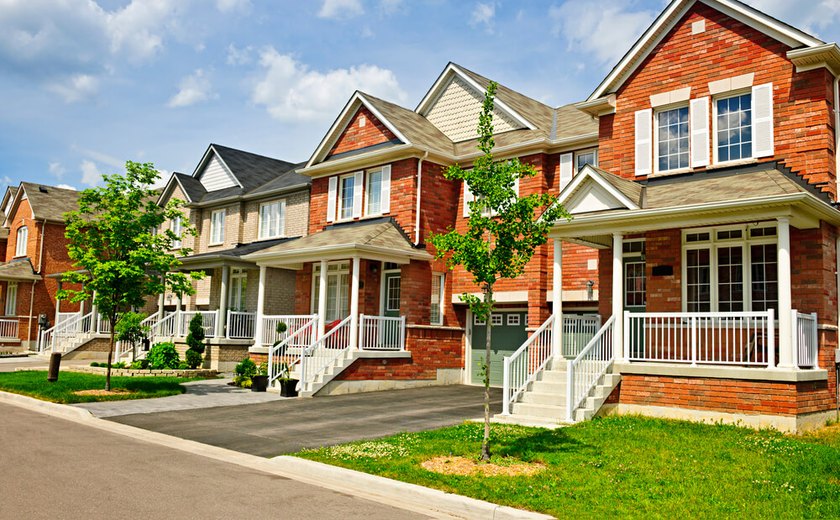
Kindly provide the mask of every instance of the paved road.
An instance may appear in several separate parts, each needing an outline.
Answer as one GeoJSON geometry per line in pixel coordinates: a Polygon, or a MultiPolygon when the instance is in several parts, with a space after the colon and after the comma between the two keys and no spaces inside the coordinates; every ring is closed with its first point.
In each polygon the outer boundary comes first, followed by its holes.
{"type": "MultiPolygon", "coordinates": [[[[12,372],[20,368],[30,370],[48,370],[49,361],[45,359],[32,356],[26,357],[4,358],[0,359],[0,372],[12,372]]],[[[92,360],[62,360],[61,366],[69,366],[74,365],[85,366],[89,366],[92,360]]]]}
{"type": "Polygon", "coordinates": [[[243,467],[160,446],[4,404],[0,405],[0,517],[34,519],[159,518],[206,519],[271,518],[364,519],[425,518],[421,515],[243,467]]]}
{"type": "MultiPolygon", "coordinates": [[[[420,431],[452,425],[483,416],[483,387],[455,385],[303,399],[289,399],[261,404],[121,416],[108,418],[114,421],[250,454],[267,457],[296,452],[303,448],[314,448],[357,440],[381,437],[405,431],[420,431]]],[[[491,413],[501,412],[501,390],[493,389],[491,413]]]]}

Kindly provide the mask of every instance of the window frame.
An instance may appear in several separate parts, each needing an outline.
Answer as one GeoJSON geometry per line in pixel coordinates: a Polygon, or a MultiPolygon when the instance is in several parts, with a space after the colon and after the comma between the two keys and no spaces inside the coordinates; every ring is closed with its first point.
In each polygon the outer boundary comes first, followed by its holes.
{"type": "Polygon", "coordinates": [[[212,210],[210,218],[210,235],[208,245],[213,246],[223,245],[225,240],[225,230],[226,208],[222,208],[220,209],[212,210]],[[215,236],[217,228],[216,221],[216,215],[221,214],[220,224],[218,226],[218,232],[219,238],[217,241],[215,236]]]}
{"type": "Polygon", "coordinates": [[[677,174],[692,171],[691,138],[691,110],[690,103],[681,102],[676,104],[665,105],[652,109],[653,141],[652,145],[653,151],[652,159],[653,163],[652,174],[656,175],[660,174],[665,175],[677,174]],[[658,119],[659,114],[682,109],[686,109],[688,118],[687,121],[688,129],[687,133],[688,147],[686,152],[688,156],[687,166],[673,169],[661,170],[659,166],[659,150],[660,146],[659,137],[660,133],[658,119]]]}
{"type": "Polygon", "coordinates": [[[384,214],[382,210],[383,194],[384,167],[379,167],[364,171],[364,196],[363,198],[364,216],[378,216],[384,214]],[[369,207],[371,190],[370,183],[371,175],[376,173],[379,173],[379,194],[378,211],[374,212],[371,212],[369,207]]]}
{"type": "MultiPolygon", "coordinates": [[[[341,304],[344,299],[348,300],[346,308],[349,315],[350,269],[350,262],[345,260],[339,261],[328,262],[327,267],[327,286],[326,295],[329,300],[329,279],[331,277],[337,277],[336,292],[336,313],[341,316],[343,308],[341,304]],[[342,292],[342,276],[347,276],[346,292],[342,292]]],[[[319,305],[320,262],[315,262],[312,268],[311,296],[310,300],[311,304],[311,314],[317,314],[319,305]]],[[[329,301],[325,307],[328,313],[329,307],[329,301]]],[[[320,316],[321,319],[326,320],[327,316],[320,316]]]]}
{"type": "MultiPolygon", "coordinates": [[[[335,220],[338,222],[345,221],[349,221],[354,219],[353,210],[357,186],[355,186],[355,177],[357,172],[354,172],[338,176],[338,184],[336,192],[336,216],[335,220]],[[343,216],[343,212],[345,208],[344,203],[344,179],[351,179],[353,183],[353,190],[349,205],[347,208],[349,212],[349,216],[343,216]]],[[[362,183],[364,184],[364,179],[362,183]]]]}
{"type": "Polygon", "coordinates": [[[21,225],[16,232],[15,254],[14,257],[16,258],[23,257],[27,256],[28,241],[29,235],[29,230],[27,225],[21,225]],[[22,240],[21,235],[24,235],[22,240]]]}
{"type": "Polygon", "coordinates": [[[6,300],[4,303],[4,316],[16,316],[16,310],[18,290],[18,282],[8,282],[6,292],[6,300]],[[11,306],[11,313],[9,311],[11,306]],[[11,295],[14,298],[10,298],[11,295]]]}
{"type": "Polygon", "coordinates": [[[717,165],[734,165],[755,160],[755,142],[753,137],[754,133],[754,98],[752,88],[744,88],[725,92],[711,97],[711,112],[712,125],[711,129],[712,137],[712,164],[717,165]],[[720,161],[719,157],[718,142],[718,102],[729,99],[746,95],[750,93],[750,111],[751,117],[750,121],[751,143],[751,156],[737,159],[730,159],[726,161],[720,161]]]}
{"type": "MultiPolygon", "coordinates": [[[[258,231],[257,236],[258,240],[265,240],[285,237],[286,199],[277,199],[276,200],[268,201],[260,203],[258,213],[258,231]],[[263,218],[263,212],[264,208],[275,205],[278,205],[278,212],[277,216],[278,224],[278,229],[276,234],[267,233],[266,227],[263,218]]],[[[270,223],[268,226],[270,232],[270,223]]]]}
{"type": "Polygon", "coordinates": [[[232,268],[230,275],[230,286],[228,290],[228,306],[229,310],[241,312],[245,312],[247,308],[247,288],[248,272],[244,269],[232,268]],[[239,301],[235,301],[235,296],[238,296],[239,301]]]}
{"type": "Polygon", "coordinates": [[[173,218],[170,222],[170,231],[179,237],[171,242],[170,247],[173,250],[181,249],[183,245],[182,237],[183,231],[183,221],[182,217],[178,216],[173,218]],[[176,227],[176,221],[178,225],[176,227]]]}
{"type": "Polygon", "coordinates": [[[433,272],[432,275],[432,287],[430,313],[430,325],[443,325],[445,320],[444,317],[445,289],[445,273],[433,272]],[[439,292],[437,302],[434,301],[434,289],[436,283],[439,292]],[[438,312],[436,317],[432,309],[434,304],[438,304],[438,312]]]}
{"type": "Polygon", "coordinates": [[[599,160],[597,147],[590,148],[581,150],[573,152],[573,173],[572,171],[573,179],[580,171],[578,164],[578,160],[579,156],[589,154],[594,154],[594,161],[591,166],[598,167],[598,160],[599,160]]]}

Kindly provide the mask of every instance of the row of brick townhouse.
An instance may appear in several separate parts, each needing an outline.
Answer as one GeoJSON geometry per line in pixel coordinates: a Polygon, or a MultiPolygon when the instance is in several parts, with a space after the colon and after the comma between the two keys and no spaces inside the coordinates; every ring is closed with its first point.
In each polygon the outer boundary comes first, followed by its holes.
{"type": "MultiPolygon", "coordinates": [[[[498,88],[494,116],[497,159],[517,157],[534,166],[537,176],[520,181],[519,193],[553,193],[575,218],[557,222],[521,278],[498,284],[490,381],[504,389],[504,412],[497,419],[536,423],[576,421],[600,413],[634,413],[728,421],[797,431],[823,422],[836,405],[834,365],[838,350],[837,114],[840,49],[734,0],[673,0],[586,101],[553,108],[504,86],[498,88]]],[[[475,126],[489,79],[450,62],[414,110],[359,92],[353,94],[306,163],[297,165],[215,145],[208,148],[192,175],[174,174],[160,200],[185,199],[188,221],[200,231],[183,268],[207,272],[194,297],[161,296],[151,322],[155,336],[182,336],[187,319],[201,312],[212,341],[210,363],[224,369],[245,353],[270,362],[271,378],[278,377],[280,362],[290,362],[306,396],[436,384],[477,383],[486,329],[460,301],[460,294],[478,291],[464,270],[448,271],[429,245],[430,234],[466,227],[469,190],[442,175],[452,163],[468,168],[478,155],[475,126]]]]}

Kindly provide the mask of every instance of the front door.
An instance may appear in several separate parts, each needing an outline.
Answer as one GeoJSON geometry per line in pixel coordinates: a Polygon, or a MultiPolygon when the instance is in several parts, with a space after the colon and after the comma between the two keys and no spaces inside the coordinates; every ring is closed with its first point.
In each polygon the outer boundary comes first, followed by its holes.
{"type": "Polygon", "coordinates": [[[401,276],[399,272],[386,272],[383,279],[384,287],[384,297],[383,314],[387,317],[400,317],[401,276]]]}
{"type": "MultiPolygon", "coordinates": [[[[492,333],[490,363],[490,386],[503,386],[503,358],[512,355],[527,339],[528,335],[526,331],[527,315],[526,311],[497,311],[492,314],[492,333]]],[[[482,367],[486,356],[486,323],[474,319],[472,328],[471,351],[471,380],[473,384],[483,385],[482,367]]]]}

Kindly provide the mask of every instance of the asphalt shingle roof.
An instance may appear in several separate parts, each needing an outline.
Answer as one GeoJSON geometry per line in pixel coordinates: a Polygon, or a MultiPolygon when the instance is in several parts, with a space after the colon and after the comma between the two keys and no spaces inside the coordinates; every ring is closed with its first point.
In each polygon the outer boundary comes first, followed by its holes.
{"type": "Polygon", "coordinates": [[[42,278],[36,274],[32,265],[28,258],[21,259],[16,259],[9,262],[0,264],[0,280],[39,280],[42,278]]]}
{"type": "Polygon", "coordinates": [[[36,219],[41,220],[46,219],[54,221],[64,221],[64,214],[71,211],[78,209],[79,192],[74,190],[60,188],[27,182],[23,182],[21,185],[27,195],[29,202],[36,219]]]}

